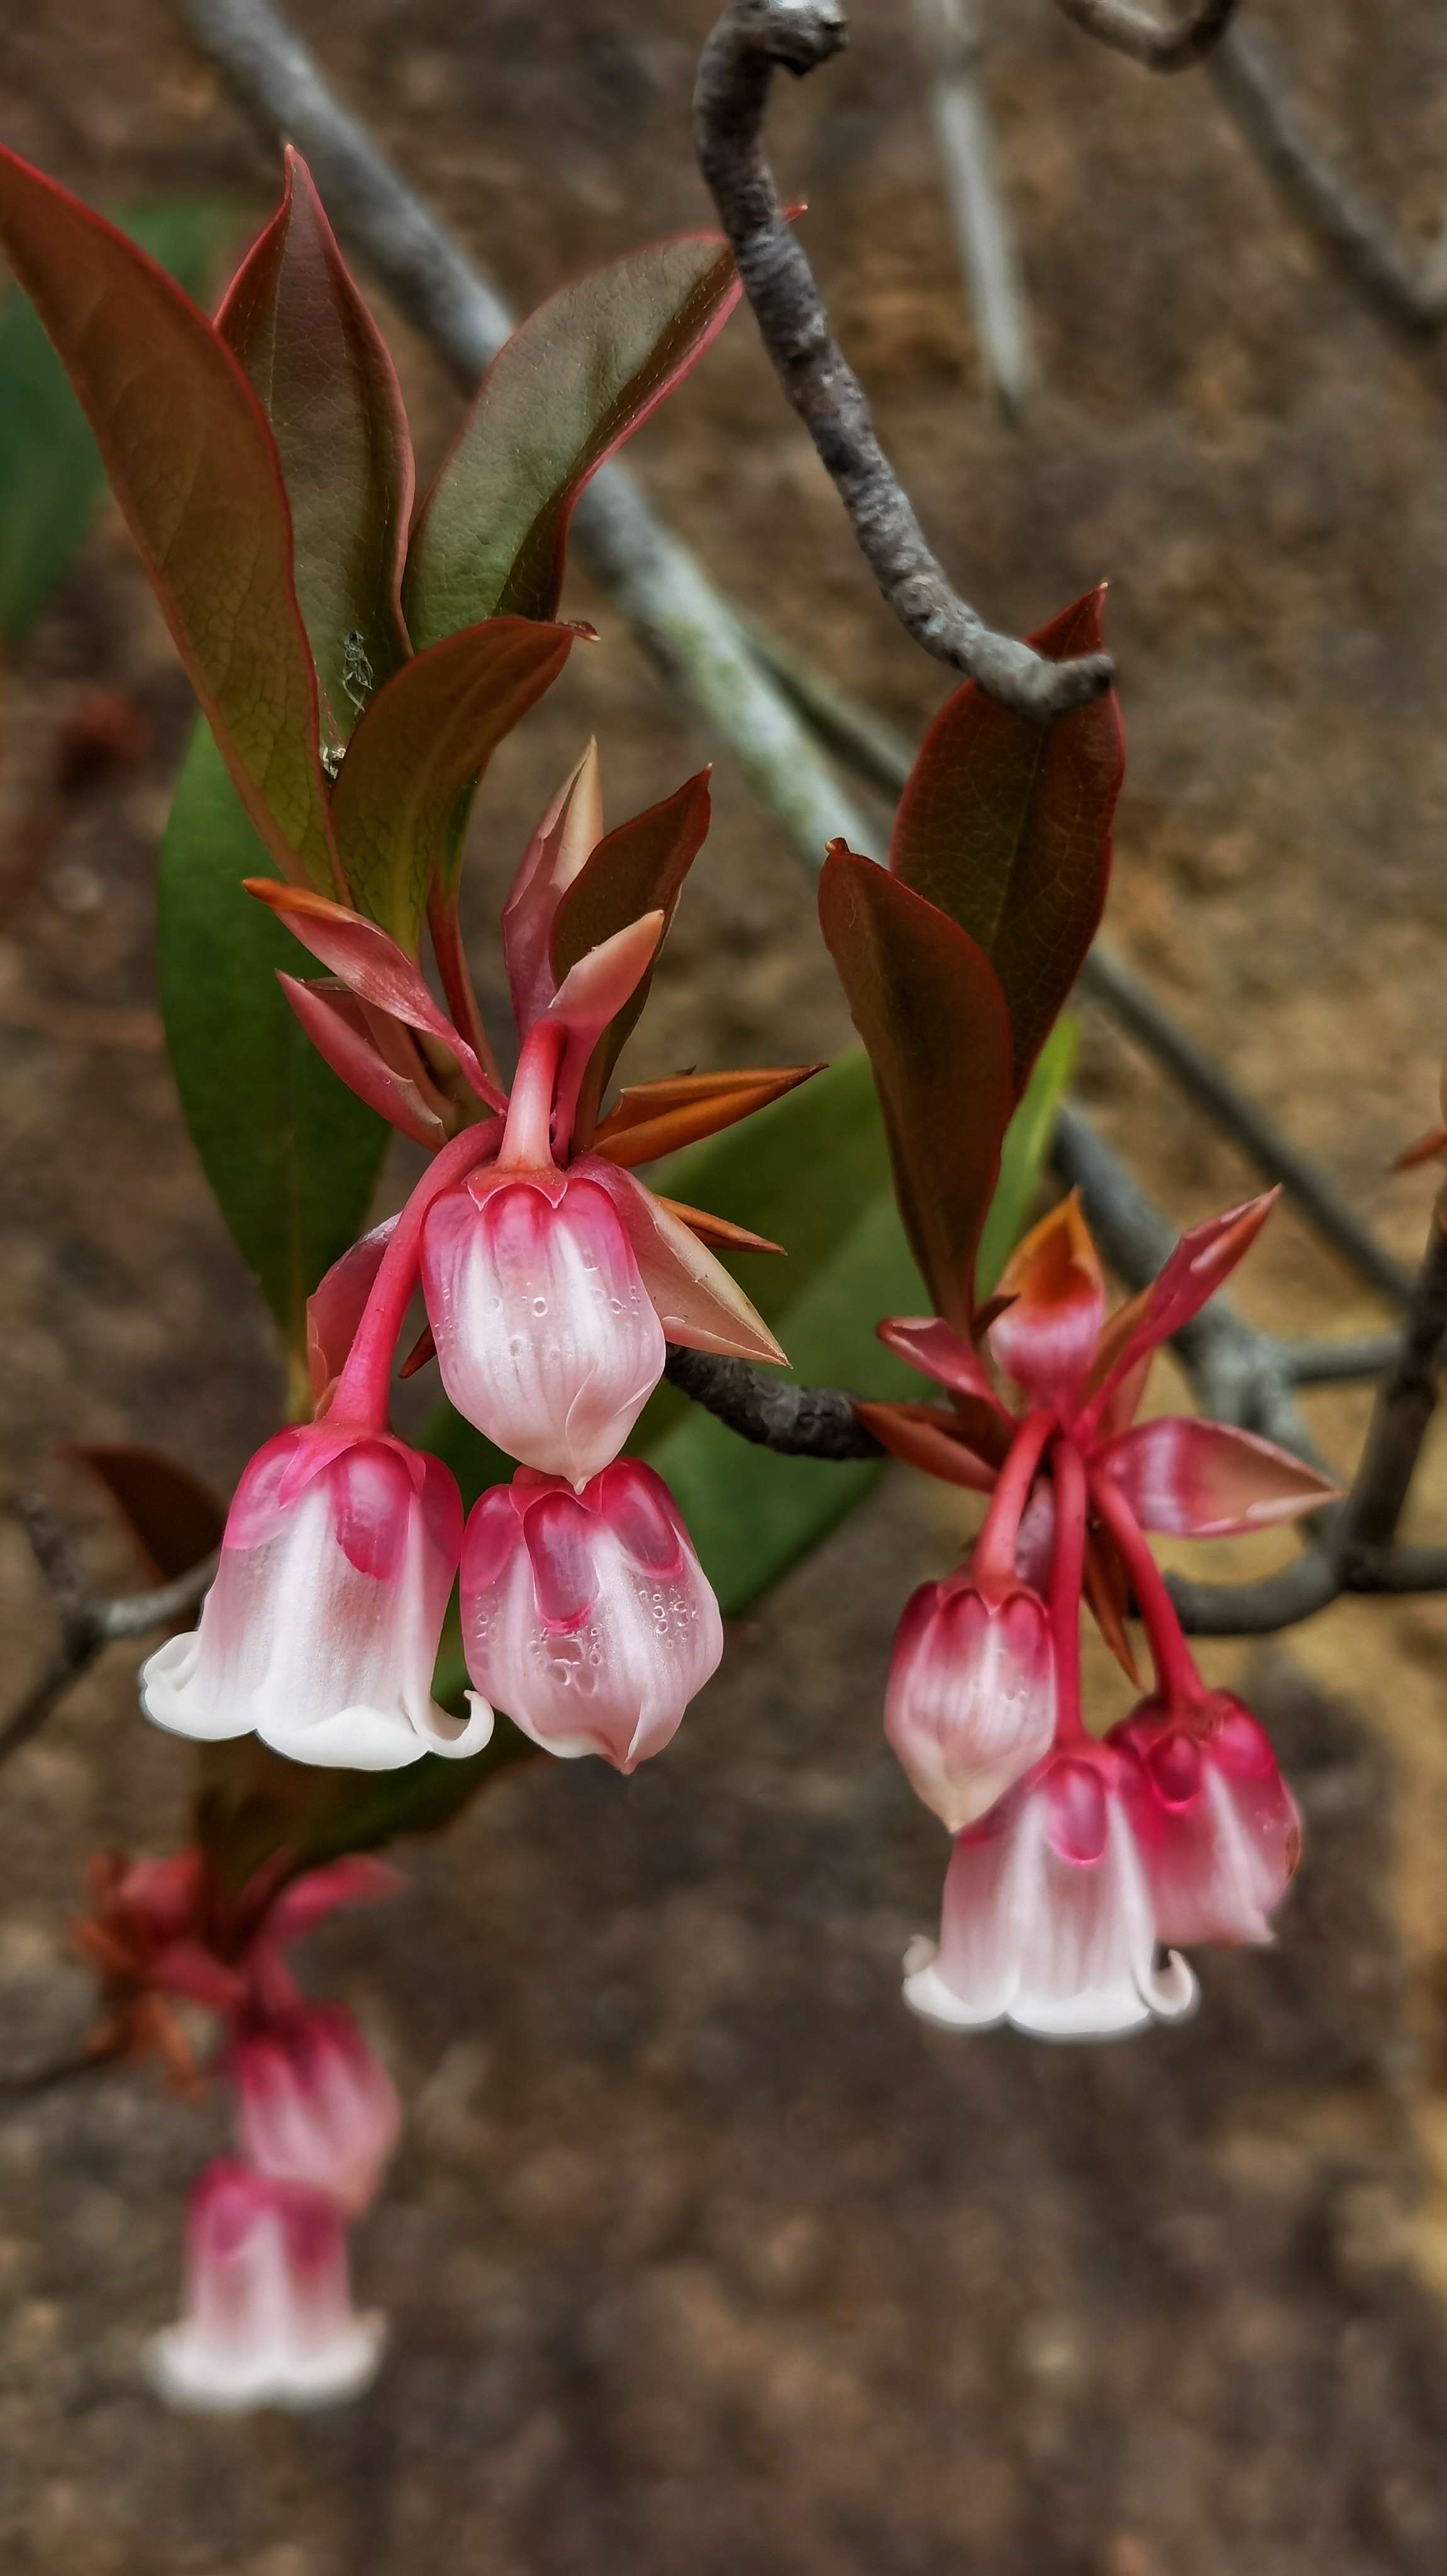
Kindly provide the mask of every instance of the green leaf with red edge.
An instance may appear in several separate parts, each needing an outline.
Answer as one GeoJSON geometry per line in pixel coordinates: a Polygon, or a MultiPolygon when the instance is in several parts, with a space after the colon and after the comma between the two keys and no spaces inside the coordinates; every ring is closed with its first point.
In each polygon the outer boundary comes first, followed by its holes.
{"type": "Polygon", "coordinates": [[[244,369],[271,424],[292,517],[296,590],[318,676],[323,730],[333,747],[345,743],[369,694],[400,666],[408,651],[399,598],[414,484],[412,449],[400,391],[386,346],[347,270],[303,160],[288,146],[283,202],[233,277],[215,326],[244,369]]]}
{"type": "Polygon", "coordinates": [[[731,253],[718,235],[687,234],[649,246],[561,290],[524,322],[495,358],[424,508],[413,539],[405,590],[406,617],[419,647],[493,614],[552,617],[560,598],[568,521],[579,493],[591,475],[689,370],[723,324],[740,291],[731,253]]]}
{"type": "MultiPolygon", "coordinates": [[[[586,953],[652,911],[663,910],[665,938],[687,873],[708,832],[711,813],[709,771],[705,769],[658,804],[619,826],[596,846],[558,904],[550,935],[550,962],[557,985],[586,953]]],[[[646,1001],[654,970],[651,966],[607,1027],[594,1050],[583,1083],[573,1134],[579,1146],[590,1141],[602,1092],[646,1001]]]]}
{"type": "Polygon", "coordinates": [[[68,1442],[61,1444],[59,1455],[85,1469],[107,1494],[153,1579],[160,1584],[190,1571],[220,1543],[226,1509],[208,1485],[188,1468],[153,1449],[127,1444],[68,1442]]]}
{"type": "Polygon", "coordinates": [[[998,979],[976,942],[945,915],[878,866],[835,843],[820,880],[820,923],[874,1071],[905,1231],[940,1315],[960,1329],[967,1327],[972,1305],[976,1251],[998,1177],[1002,1144],[1014,1103],[1010,1027],[998,979]]]}
{"type": "MultiPolygon", "coordinates": [[[[1102,913],[1110,867],[1112,818],[1123,772],[1123,739],[1114,693],[1069,713],[1044,730],[1011,711],[970,682],[950,697],[928,730],[896,813],[889,854],[891,875],[952,917],[991,959],[1005,996],[1014,1040],[1014,1077],[1017,1095],[1077,976],[1102,913]]],[[[1028,640],[1046,658],[1059,661],[1101,649],[1101,589],[1080,600],[1028,640]]]]}
{"type": "Polygon", "coordinates": [[[357,727],[336,778],[331,814],[355,906],[380,924],[414,958],[430,892],[435,882],[445,902],[453,900],[471,798],[498,744],[553,682],[583,629],[505,617],[462,630],[413,658],[373,697],[357,727]]]}
{"type": "Polygon", "coordinates": [[[154,263],[113,226],[12,154],[0,148],[0,245],[40,315],[91,423],[112,483],[183,659],[253,823],[284,872],[336,892],[325,787],[318,754],[316,680],[292,580],[290,519],[270,430],[243,373],[211,324],[154,263]]]}

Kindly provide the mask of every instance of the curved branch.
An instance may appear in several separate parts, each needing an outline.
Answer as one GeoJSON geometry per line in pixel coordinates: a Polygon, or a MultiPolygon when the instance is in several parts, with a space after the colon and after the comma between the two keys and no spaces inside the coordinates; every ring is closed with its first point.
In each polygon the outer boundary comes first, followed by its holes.
{"type": "Polygon", "coordinates": [[[166,1584],[129,1596],[109,1597],[97,1591],[86,1575],[69,1529],[40,1495],[24,1493],[13,1498],[9,1509],[22,1526],[58,1614],[60,1635],[40,1675],[0,1725],[0,1765],[33,1736],[65,1693],[84,1675],[108,1643],[141,1637],[170,1623],[194,1607],[212,1580],[217,1562],[214,1553],[166,1584]]]}
{"type": "Polygon", "coordinates": [[[1114,667],[1105,654],[1057,663],[1044,660],[1023,643],[992,631],[952,588],[878,442],[864,391],[836,344],[806,255],[783,218],[759,137],[774,72],[781,67],[800,77],[838,53],[847,41],[847,21],[837,0],[731,0],[703,49],[695,92],[695,139],[700,165],[733,248],[762,338],[791,404],[810,432],[885,601],[916,642],[1031,721],[1045,723],[1107,689],[1114,667]]]}
{"type": "Polygon", "coordinates": [[[1199,0],[1187,19],[1177,26],[1166,25],[1128,0],[1056,0],[1056,4],[1083,32],[1156,73],[1169,74],[1188,69],[1213,50],[1224,35],[1234,13],[1237,0],[1199,0]]]}
{"type": "Polygon", "coordinates": [[[802,1455],[835,1462],[883,1458],[886,1452],[857,1419],[852,1398],[845,1390],[801,1387],[768,1375],[745,1361],[670,1345],[664,1374],[672,1384],[746,1440],[784,1455],[802,1455]]]}

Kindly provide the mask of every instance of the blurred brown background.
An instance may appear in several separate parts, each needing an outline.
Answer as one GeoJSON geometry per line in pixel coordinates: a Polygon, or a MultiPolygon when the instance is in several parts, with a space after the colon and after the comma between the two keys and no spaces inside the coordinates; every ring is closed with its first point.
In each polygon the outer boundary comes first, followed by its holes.
{"type": "MultiPolygon", "coordinates": [[[[1447,1603],[1340,1606],[1250,1673],[1309,1817],[1308,1859],[1274,1954],[1204,1961],[1204,2013],[1186,2030],[1090,2051],[927,2035],[897,2003],[898,1954],[934,1910],[944,1845],[883,1752],[877,1710],[891,1622],[906,1590],[956,1539],[936,1497],[902,1474],[748,1625],[670,1756],[628,1785],[587,1764],[510,1774],[445,1843],[417,1850],[410,1895],[317,1941],[313,1965],[373,2027],[412,2105],[404,2153],[359,2245],[360,2289],[393,2312],[393,2357],[364,2404],[322,2419],[176,2420],[139,2387],[137,2337],[174,2312],[181,2196],[221,2120],[167,2103],[146,2069],[0,2107],[0,2535],[14,2576],[398,2576],[419,2566],[544,2576],[1439,2576],[1447,2545],[1447,1911],[1438,1859],[1447,1812],[1447,1603]]],[[[856,0],[851,54],[778,105],[771,140],[842,333],[929,527],[980,606],[1018,630],[1107,574],[1131,755],[1111,925],[1141,970],[1411,1259],[1429,1186],[1382,1176],[1394,1151],[1430,1121],[1447,1029],[1447,399],[1393,348],[1285,219],[1201,76],[1160,83],[1084,42],[1041,0],[993,0],[989,70],[1045,381],[1024,430],[1009,433],[983,398],[904,0],[856,0]]],[[[109,519],[5,685],[12,845],[64,719],[89,685],[128,690],[156,732],[143,769],[78,815],[36,883],[12,867],[0,935],[4,1464],[30,1479],[58,1437],[151,1439],[227,1481],[270,1423],[276,1388],[262,1321],[193,1164],[151,1020],[150,874],[189,697],[124,536],[109,519]]],[[[687,146],[688,93],[707,0],[298,0],[295,17],[337,84],[521,307],[582,266],[707,212],[687,146]]],[[[645,486],[728,588],[914,732],[943,688],[887,620],[743,318],[632,450],[645,486]]],[[[273,170],[157,0],[45,0],[0,27],[0,136],[92,199],[224,187],[265,206],[273,170]]],[[[134,1717],[129,1657],[117,1650],[0,1781],[0,1982],[6,2064],[36,2062],[74,2038],[87,2004],[62,1933],[88,1848],[162,1846],[184,1831],[186,1756],[134,1717]]],[[[648,1016],[647,1069],[827,1053],[846,1036],[800,871],[723,759],[716,816],[648,1016]]],[[[1424,243],[1447,196],[1447,21],[1429,0],[1261,0],[1258,10],[1321,134],[1424,243]]],[[[478,934],[538,806],[596,726],[611,818],[662,794],[715,748],[579,580],[571,601],[605,630],[498,764],[478,825],[478,934]]],[[[1081,1092],[1174,1215],[1194,1218],[1242,1194],[1243,1167],[1107,1029],[1086,1022],[1081,1092]]],[[[1246,1272],[1242,1308],[1292,1331],[1371,1329],[1380,1313],[1286,1216],[1246,1272]]],[[[0,1558],[7,1693],[40,1661],[49,1615],[21,1547],[0,1558]]],[[[427,466],[457,410],[427,352],[393,331],[427,466]]],[[[1350,1461],[1363,1399],[1315,1399],[1319,1436],[1350,1461]]],[[[1420,1535],[1447,1522],[1447,1464],[1431,1452],[1415,1509],[1420,1535]]],[[[96,1569],[130,1580],[119,1544],[94,1524],[96,1569]]]]}

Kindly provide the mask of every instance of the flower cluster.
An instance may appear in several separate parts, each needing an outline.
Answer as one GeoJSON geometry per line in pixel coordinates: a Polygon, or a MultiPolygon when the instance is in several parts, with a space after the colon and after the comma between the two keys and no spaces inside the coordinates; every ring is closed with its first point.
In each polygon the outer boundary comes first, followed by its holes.
{"type": "Polygon", "coordinates": [[[1153,1286],[1107,1321],[1098,1261],[1074,1200],[1055,1210],[1017,1250],[977,1345],[939,1319],[884,1323],[880,1337],[950,1392],[950,1408],[910,1404],[860,1408],[894,1452],[992,1497],[967,1567],[913,1595],[895,1638],[885,1731],[913,1787],[955,1836],[938,1943],[916,1942],[906,1962],[905,1999],[918,2013],[956,2028],[1014,2027],[1052,2038],[1103,2035],[1178,2016],[1194,2003],[1196,1981],[1174,1944],[1262,1942],[1297,1862],[1299,1818],[1261,1727],[1234,1695],[1207,1687],[1193,1661],[1145,1532],[1204,1537],[1258,1529],[1320,1506],[1332,1489],[1298,1460],[1243,1430],[1195,1418],[1136,1419],[1154,1349],[1199,1309],[1251,1243],[1272,1202],[1268,1196],[1187,1234],[1153,1286]],[[1155,1689],[1101,1739],[1086,1732],[1081,1715],[1079,1625],[1084,1598],[1133,1680],[1137,1678],[1123,1616],[1133,1598],[1154,1665],[1155,1689]]]}
{"type": "Polygon", "coordinates": [[[177,2406],[234,2412],[262,2405],[308,2406],[352,2397],[372,2378],[382,2353],[383,2320],[353,2311],[346,2232],[374,2198],[397,2138],[401,2114],[392,2082],[344,2006],[308,2002],[287,1967],[284,1951],[333,1908],[392,1892],[395,1873],[358,1856],[305,1874],[279,1889],[273,1868],[228,1902],[219,1895],[198,1850],[162,1862],[101,1861],[92,1871],[92,1912],[77,1928],[79,1946],[101,1975],[109,2009],[97,2048],[159,2046],[177,2079],[194,2086],[200,2079],[174,2008],[180,1998],[217,2014],[225,2033],[216,2068],[232,2088],[236,2152],[213,2161],[197,2179],[189,2203],[183,2314],[147,2348],[148,2373],[160,2393],[177,2406]]]}
{"type": "Polygon", "coordinates": [[[255,886],[339,980],[294,987],[302,1021],[357,1090],[387,1107],[410,1031],[428,1034],[436,1082],[414,1048],[405,1087],[414,1102],[427,1083],[436,1154],[404,1208],[336,1263],[309,1305],[315,1419],[268,1439],[241,1477],[197,1631],[168,1640],[143,1668],[142,1703],[158,1724],[204,1740],[255,1732],[276,1750],[310,1763],[385,1771],[432,1752],[463,1758],[487,1743],[498,1705],[540,1746],[562,1756],[596,1751],[624,1772],[666,1743],[722,1653],[719,1610],[667,1488],[647,1465],[618,1455],[663,1371],[668,1341],[776,1362],[784,1354],[704,1240],[755,1240],[647,1191],[627,1165],[729,1122],[801,1076],[708,1076],[634,1089],[599,1127],[601,1085],[655,959],[666,911],[655,907],[585,949],[563,973],[553,965],[560,905],[590,869],[594,903],[607,896],[614,845],[603,839],[591,747],[532,835],[502,918],[520,1050],[510,1096],[477,1045],[439,1011],[417,968],[378,926],[330,900],[269,882],[255,886]],[[433,1355],[455,1409],[518,1464],[513,1483],[484,1492],[467,1523],[451,1471],[389,1430],[389,1385],[408,1306],[420,1285],[427,1329],[408,1366],[433,1355]],[[431,1677],[458,1568],[471,1714],[454,1719],[434,1702],[431,1677]],[[361,1005],[355,1027],[338,1000],[361,1005]]]}

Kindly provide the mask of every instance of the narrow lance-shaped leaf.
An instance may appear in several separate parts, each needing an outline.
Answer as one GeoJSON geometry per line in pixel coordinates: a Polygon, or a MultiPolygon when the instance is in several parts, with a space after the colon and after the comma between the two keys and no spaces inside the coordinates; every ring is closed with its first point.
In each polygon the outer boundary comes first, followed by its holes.
{"type": "Polygon", "coordinates": [[[0,150],[0,243],[46,326],[91,424],[116,493],[183,659],[254,826],[284,871],[335,891],[335,862],[318,748],[316,679],[292,581],[290,519],[269,427],[240,368],[210,323],[151,260],[114,227],[10,153],[0,150]]]}
{"type": "Polygon", "coordinates": [[[551,618],[560,598],[567,527],[578,493],[594,471],[686,373],[721,327],[740,291],[730,252],[718,236],[693,234],[651,245],[560,291],[528,318],[495,358],[426,505],[413,540],[405,592],[408,622],[418,647],[496,613],[551,618]]]}
{"type": "MultiPolygon", "coordinates": [[[[34,308],[24,294],[7,295],[0,320],[0,634],[9,646],[19,642],[61,579],[90,526],[106,474],[92,434],[34,308]]],[[[126,207],[116,218],[121,227],[193,297],[202,298],[221,245],[237,224],[236,209],[219,200],[174,200],[126,207]]]]}
{"type": "MultiPolygon", "coordinates": [[[[891,874],[957,921],[994,965],[1009,1009],[1018,1092],[1075,981],[1100,918],[1109,877],[1112,817],[1124,767],[1120,721],[1113,694],[1073,711],[1042,730],[970,682],[950,697],[927,732],[896,814],[889,855],[891,874]]],[[[1064,659],[1101,649],[1101,592],[1097,589],[1029,639],[1048,659],[1064,659]]]]}
{"type": "Polygon", "coordinates": [[[979,946],[948,918],[880,868],[834,844],[820,883],[820,922],[870,1059],[880,1099],[905,1230],[940,1314],[960,1329],[968,1326],[973,1304],[975,1253],[995,1186],[1003,1139],[1013,1106],[1010,1030],[999,985],[979,946]]]}
{"type": "Polygon", "coordinates": [[[353,901],[415,958],[433,880],[448,900],[453,896],[471,795],[498,744],[553,682],[583,629],[509,617],[468,628],[412,659],[373,697],[359,723],[338,773],[331,811],[353,901]]]}
{"type": "Polygon", "coordinates": [[[317,670],[324,727],[333,746],[345,743],[369,694],[399,667],[408,650],[399,596],[414,483],[411,443],[395,371],[381,335],[349,275],[303,160],[288,146],[283,202],[238,270],[217,317],[217,329],[242,365],[271,423],[294,526],[296,590],[317,670]]]}
{"type": "MultiPolygon", "coordinates": [[[[665,917],[659,943],[666,936],[686,875],[706,836],[710,819],[709,771],[703,771],[652,808],[624,823],[600,841],[560,899],[552,926],[549,950],[553,974],[558,984],[588,951],[651,911],[660,909],[665,917]]],[[[574,1140],[581,1146],[591,1138],[601,1097],[615,1063],[645,1004],[654,971],[650,967],[600,1038],[582,1083],[574,1140]]]]}
{"type": "Polygon", "coordinates": [[[388,1137],[387,1127],[343,1087],[298,1026],[276,976],[299,955],[291,933],[244,890],[242,879],[266,861],[204,724],[198,724],[181,772],[159,862],[157,949],[159,990],[168,1048],[186,1121],[225,1219],[281,1327],[300,1385],[305,1385],[306,1299],[322,1275],[363,1229],[388,1137]]]}

